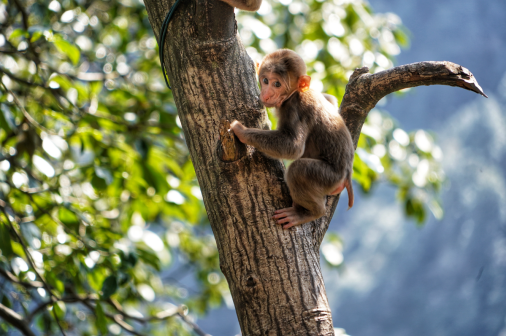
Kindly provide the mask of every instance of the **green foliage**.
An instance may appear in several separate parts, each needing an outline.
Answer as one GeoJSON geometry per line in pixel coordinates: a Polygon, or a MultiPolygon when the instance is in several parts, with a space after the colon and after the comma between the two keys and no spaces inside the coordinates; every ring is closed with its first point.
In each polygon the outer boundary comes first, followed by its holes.
{"type": "MultiPolygon", "coordinates": [[[[8,5],[0,4],[0,255],[1,276],[29,283],[35,287],[4,283],[8,290],[1,292],[2,303],[27,317],[32,311],[35,324],[42,334],[57,335],[60,327],[80,335],[119,334],[122,328],[131,327],[150,335],[190,335],[190,327],[173,316],[183,304],[192,313],[199,314],[230,300],[228,285],[219,270],[217,247],[210,229],[193,167],[190,161],[171,92],[166,88],[159,65],[157,46],[142,0],[112,0],[101,2],[86,0],[38,0],[27,2],[17,0],[8,5]],[[159,323],[139,323],[162,312],[166,317],[159,323]],[[123,315],[122,327],[113,319],[115,314],[123,315]]],[[[368,4],[358,0],[315,1],[265,0],[259,13],[238,13],[239,32],[252,58],[258,60],[266,53],[280,47],[294,48],[307,62],[313,88],[342,97],[349,76],[355,67],[366,65],[376,72],[391,67],[393,58],[408,41],[407,35],[395,14],[374,14],[368,4]]],[[[436,197],[445,176],[438,164],[441,153],[429,133],[419,130],[408,134],[397,127],[384,110],[371,112],[359,144],[354,169],[354,179],[367,194],[380,180],[396,185],[406,213],[422,223],[428,206],[437,218],[443,214],[436,197]]],[[[329,235],[322,250],[328,263],[337,267],[342,261],[342,244],[337,236],[329,235]]],[[[10,326],[1,322],[0,329],[5,332],[10,326]]]]}
{"type": "MultiPolygon", "coordinates": [[[[206,276],[219,273],[217,249],[210,229],[193,167],[189,159],[171,92],[166,88],[160,70],[156,45],[143,3],[78,1],[33,1],[23,9],[28,18],[26,27],[19,7],[0,5],[2,32],[0,38],[0,267],[23,281],[40,280],[39,273],[55,296],[63,300],[51,305],[52,310],[42,309],[34,316],[39,329],[49,334],[59,333],[54,313],[60,318],[63,328],[78,329],[84,335],[108,334],[116,330],[110,316],[117,312],[113,302],[120,302],[123,308],[148,317],[167,309],[167,304],[188,306],[193,313],[204,313],[209,307],[221,304],[224,295],[229,296],[224,277],[210,284],[206,276]],[[93,300],[75,300],[76,296],[91,296],[93,300]],[[194,275],[179,271],[187,268],[195,270],[194,275]],[[187,285],[179,280],[184,276],[191,284],[187,285]],[[31,267],[30,258],[34,261],[37,272],[31,267]]],[[[11,288],[22,294],[30,311],[50,298],[45,288],[37,290],[17,286],[11,288]]],[[[181,320],[170,318],[162,323],[135,326],[150,334],[168,334],[181,329],[181,320]]],[[[128,324],[137,321],[126,318],[128,324]]]]}
{"type": "Polygon", "coordinates": [[[395,122],[384,112],[374,108],[370,113],[363,127],[355,157],[353,178],[358,182],[364,192],[368,193],[376,181],[387,181],[398,189],[398,197],[404,206],[405,214],[415,219],[418,224],[423,224],[427,216],[427,209],[438,219],[442,219],[443,213],[438,196],[445,179],[445,175],[440,165],[443,154],[441,148],[435,143],[432,135],[424,130],[412,130],[409,134],[397,126],[395,122]]]}

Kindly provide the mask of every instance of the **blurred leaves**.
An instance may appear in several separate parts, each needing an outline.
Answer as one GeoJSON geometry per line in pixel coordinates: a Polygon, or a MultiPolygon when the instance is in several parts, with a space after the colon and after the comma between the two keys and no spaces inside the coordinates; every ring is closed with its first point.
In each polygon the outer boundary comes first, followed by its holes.
{"type": "Polygon", "coordinates": [[[443,212],[439,199],[439,193],[446,179],[445,174],[441,166],[441,162],[443,155],[441,148],[435,143],[432,135],[424,130],[416,130],[408,133],[397,126],[395,121],[384,112],[378,109],[372,109],[363,127],[355,157],[353,177],[359,184],[364,192],[369,192],[376,181],[387,181],[398,189],[398,197],[403,206],[406,215],[415,219],[418,224],[423,224],[429,211],[438,219],[442,218],[443,212]]]}
{"type": "MultiPolygon", "coordinates": [[[[22,14],[17,6],[0,4],[0,200],[0,232],[0,267],[21,281],[40,281],[39,273],[57,298],[66,298],[78,295],[95,295],[98,301],[92,301],[91,324],[83,316],[82,305],[58,301],[52,306],[64,329],[77,330],[80,335],[107,334],[116,330],[110,316],[117,309],[109,302],[116,301],[144,316],[151,316],[162,310],[164,303],[185,304],[192,313],[204,313],[211,305],[216,306],[228,292],[207,281],[203,275],[219,272],[217,249],[208,222],[194,170],[187,151],[171,93],[165,86],[160,70],[156,43],[143,3],[137,2],[55,1],[18,2],[24,7],[22,14]],[[8,223],[16,226],[27,249],[20,243],[8,223]],[[33,259],[36,273],[28,259],[33,259]]],[[[46,290],[10,286],[10,292],[18,296],[14,309],[31,311],[50,296],[46,290]]],[[[176,332],[186,336],[190,332],[180,326],[181,320],[156,324],[136,325],[135,329],[154,335],[176,332]]],[[[42,310],[33,316],[40,331],[52,335],[60,332],[53,311],[42,310]]],[[[225,278],[219,278],[218,285],[225,286],[225,278]]],[[[1,295],[5,300],[14,297],[1,295]]]]}

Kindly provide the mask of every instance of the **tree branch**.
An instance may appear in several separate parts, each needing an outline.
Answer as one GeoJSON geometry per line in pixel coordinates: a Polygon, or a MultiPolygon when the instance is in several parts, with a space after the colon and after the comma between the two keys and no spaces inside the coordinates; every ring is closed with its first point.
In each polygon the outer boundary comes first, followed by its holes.
{"type": "Polygon", "coordinates": [[[367,115],[380,99],[393,92],[407,88],[425,85],[445,85],[458,87],[475,92],[487,97],[471,72],[467,69],[457,64],[445,61],[441,62],[430,61],[432,62],[421,62],[404,65],[393,68],[373,74],[368,73],[369,69],[367,67],[356,69],[350,78],[350,80],[346,87],[346,91],[341,104],[340,113],[346,123],[354,141],[356,147],[363,123],[367,115]]]}
{"type": "Polygon", "coordinates": [[[23,286],[27,288],[38,288],[45,287],[43,283],[39,281],[22,281],[13,274],[10,272],[1,268],[0,269],[0,275],[1,275],[8,280],[13,283],[23,286]]]}
{"type": "MultiPolygon", "coordinates": [[[[50,286],[45,280],[37,269],[33,260],[33,258],[26,245],[20,233],[16,229],[12,223],[4,207],[1,208],[1,209],[7,219],[12,231],[13,231],[19,242],[21,244],[26,256],[26,258],[35,273],[41,281],[43,283],[44,287],[49,294],[50,300],[55,302],[59,299],[53,292],[50,286]]],[[[62,327],[59,319],[54,310],[54,317],[61,332],[63,336],[66,336],[66,334],[62,327]]]]}
{"type": "Polygon", "coordinates": [[[12,326],[19,330],[23,335],[28,336],[36,336],[29,327],[28,323],[23,318],[23,317],[11,309],[7,307],[0,303],[0,317],[12,326]]]}
{"type": "MultiPolygon", "coordinates": [[[[409,64],[396,67],[373,74],[368,73],[370,68],[365,67],[356,69],[350,77],[339,111],[345,122],[351,134],[356,149],[363,124],[370,110],[375,107],[378,101],[390,93],[407,88],[425,85],[445,85],[458,87],[478,93],[488,98],[470,71],[466,68],[454,63],[446,61],[430,61],[409,64]]],[[[327,202],[327,210],[326,214],[329,223],[338,204],[340,194],[327,202]]]]}
{"type": "Polygon", "coordinates": [[[189,317],[180,312],[179,311],[178,316],[190,326],[197,335],[202,336],[210,336],[212,335],[208,334],[201,329],[200,328],[199,326],[188,318],[189,317]]]}
{"type": "Polygon", "coordinates": [[[23,6],[19,0],[13,0],[14,4],[16,7],[20,12],[22,16],[22,20],[24,29],[27,31],[28,31],[29,27],[28,18],[28,14],[26,10],[23,6]]]}

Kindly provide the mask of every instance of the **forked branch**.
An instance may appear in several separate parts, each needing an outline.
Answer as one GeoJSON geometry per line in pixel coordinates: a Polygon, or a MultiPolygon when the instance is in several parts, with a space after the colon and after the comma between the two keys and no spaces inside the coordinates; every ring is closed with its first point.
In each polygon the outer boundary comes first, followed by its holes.
{"type": "MultiPolygon", "coordinates": [[[[373,74],[369,74],[369,69],[365,67],[356,69],[350,77],[340,108],[340,112],[350,132],[356,149],[363,124],[369,112],[377,103],[380,99],[393,92],[407,88],[425,85],[446,85],[460,87],[480,94],[488,98],[470,71],[466,68],[454,63],[445,61],[429,61],[409,64],[400,66],[373,74]]],[[[339,200],[339,195],[330,200],[331,204],[327,211],[327,226],[331,219],[339,200]]]]}
{"type": "Polygon", "coordinates": [[[487,97],[471,72],[467,69],[455,63],[445,61],[439,62],[432,61],[428,62],[420,62],[400,66],[373,74],[368,73],[369,69],[366,67],[355,70],[351,77],[341,104],[340,113],[345,121],[351,133],[355,146],[357,145],[361,129],[367,115],[380,99],[393,92],[407,88],[425,85],[446,85],[460,87],[480,94],[487,97]]]}

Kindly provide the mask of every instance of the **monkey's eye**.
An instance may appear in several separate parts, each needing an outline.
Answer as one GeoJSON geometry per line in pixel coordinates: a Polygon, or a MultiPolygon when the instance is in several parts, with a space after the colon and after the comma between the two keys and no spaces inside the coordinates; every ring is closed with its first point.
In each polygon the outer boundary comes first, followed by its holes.
{"type": "Polygon", "coordinates": [[[269,82],[267,78],[264,78],[263,81],[264,84],[268,84],[268,82],[269,82]]]}
{"type": "Polygon", "coordinates": [[[282,87],[281,86],[280,82],[276,82],[275,81],[274,86],[280,88],[278,87],[282,87]]]}

